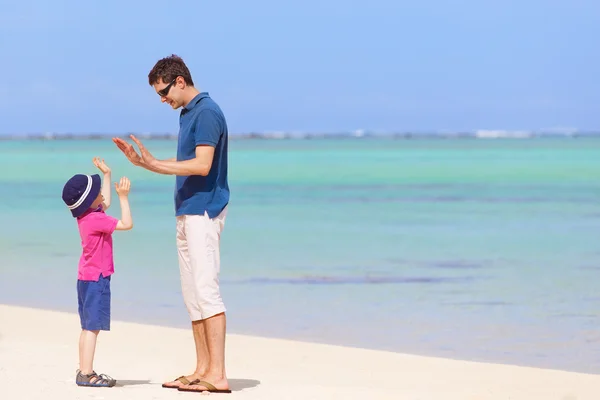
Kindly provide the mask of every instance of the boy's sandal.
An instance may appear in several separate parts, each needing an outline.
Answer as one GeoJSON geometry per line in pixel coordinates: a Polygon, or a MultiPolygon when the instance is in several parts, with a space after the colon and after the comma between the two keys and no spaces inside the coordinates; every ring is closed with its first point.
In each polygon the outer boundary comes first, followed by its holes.
{"type": "Polygon", "coordinates": [[[98,375],[95,371],[89,374],[82,374],[79,370],[76,379],[76,384],[80,386],[97,387],[112,387],[116,385],[116,380],[109,376],[105,374],[98,375]]]}

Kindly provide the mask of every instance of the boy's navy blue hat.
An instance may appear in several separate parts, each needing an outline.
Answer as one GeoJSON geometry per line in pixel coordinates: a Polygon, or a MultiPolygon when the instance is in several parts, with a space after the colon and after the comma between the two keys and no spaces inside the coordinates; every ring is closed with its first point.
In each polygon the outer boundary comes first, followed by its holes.
{"type": "Polygon", "coordinates": [[[91,175],[77,174],[68,180],[64,186],[62,194],[62,198],[65,203],[72,213],[73,217],[78,217],[88,210],[99,194],[101,190],[101,177],[97,174],[91,175]]]}

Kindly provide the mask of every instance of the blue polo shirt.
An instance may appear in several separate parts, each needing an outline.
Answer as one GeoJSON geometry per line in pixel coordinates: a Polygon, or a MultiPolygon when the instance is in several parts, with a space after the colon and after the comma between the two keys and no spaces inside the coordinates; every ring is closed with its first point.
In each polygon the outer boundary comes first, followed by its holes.
{"type": "Polygon", "coordinates": [[[176,215],[203,215],[206,211],[211,219],[217,216],[228,203],[230,194],[227,177],[228,165],[227,153],[228,147],[228,131],[226,121],[223,113],[215,101],[211,99],[207,92],[201,92],[180,111],[180,127],[177,150],[177,160],[182,161],[195,158],[195,150],[197,145],[209,145],[215,148],[212,166],[208,175],[176,176],[175,201],[175,207],[176,215]]]}

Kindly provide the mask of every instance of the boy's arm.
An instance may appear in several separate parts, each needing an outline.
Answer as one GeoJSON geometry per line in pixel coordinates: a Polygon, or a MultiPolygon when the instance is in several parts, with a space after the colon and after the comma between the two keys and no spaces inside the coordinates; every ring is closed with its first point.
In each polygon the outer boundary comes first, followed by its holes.
{"type": "Polygon", "coordinates": [[[103,197],[102,209],[105,211],[110,207],[111,201],[111,190],[110,186],[111,178],[111,170],[106,164],[104,160],[94,156],[93,161],[94,165],[102,172],[104,177],[101,189],[101,193],[103,197]]]}
{"type": "Polygon", "coordinates": [[[133,222],[128,199],[127,195],[119,195],[120,204],[121,208],[121,219],[118,221],[115,230],[129,230],[133,228],[133,222]]]}
{"type": "Polygon", "coordinates": [[[133,222],[131,214],[130,207],[128,199],[128,195],[130,190],[130,182],[128,178],[122,177],[119,183],[115,183],[115,187],[120,201],[121,211],[121,219],[118,221],[115,230],[130,230],[133,226],[133,222]]]}
{"type": "Polygon", "coordinates": [[[105,211],[110,207],[111,203],[111,186],[110,188],[111,180],[111,172],[109,171],[105,173],[104,174],[103,182],[102,184],[101,193],[104,199],[103,204],[102,202],[103,210],[105,211]]]}

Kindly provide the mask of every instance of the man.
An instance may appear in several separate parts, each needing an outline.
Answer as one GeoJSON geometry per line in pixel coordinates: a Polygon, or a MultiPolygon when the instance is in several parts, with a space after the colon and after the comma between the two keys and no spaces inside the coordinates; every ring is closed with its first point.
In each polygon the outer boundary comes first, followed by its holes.
{"type": "Polygon", "coordinates": [[[220,294],[219,283],[220,261],[220,236],[223,229],[230,195],[227,174],[228,131],[225,118],[220,108],[207,92],[199,92],[195,87],[189,70],[180,57],[173,55],[158,61],[148,75],[149,83],[155,90],[163,103],[167,103],[174,109],[181,108],[179,133],[176,158],[165,160],[157,160],[133,134],[131,138],[139,148],[139,155],[132,145],[119,138],[112,139],[132,164],[160,174],[176,175],[175,206],[177,234],[176,238],[183,298],[191,320],[197,358],[196,370],[191,374],[166,383],[162,386],[187,391],[230,392],[225,370],[225,359],[226,311],[220,294]]]}

